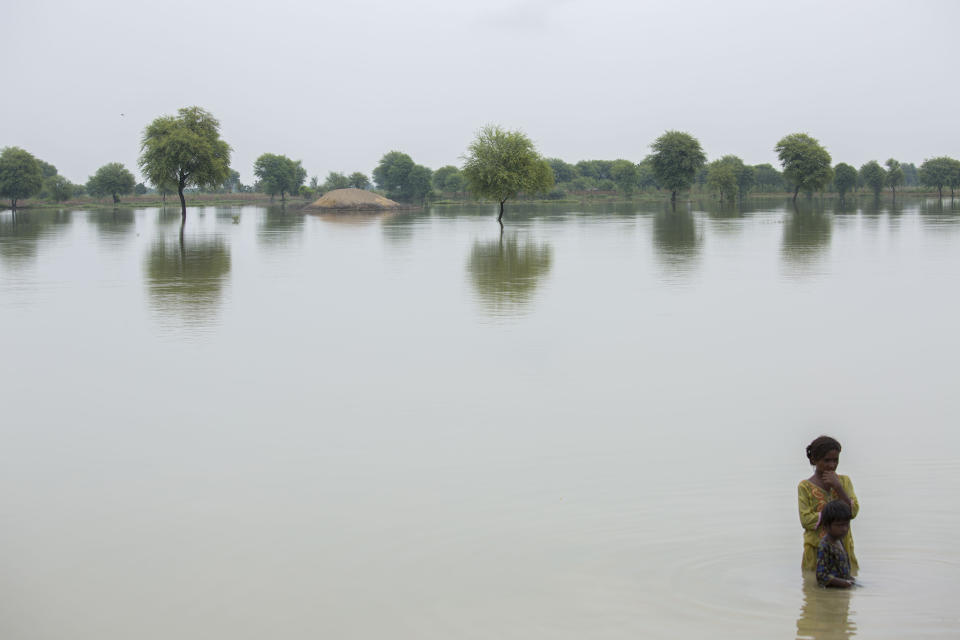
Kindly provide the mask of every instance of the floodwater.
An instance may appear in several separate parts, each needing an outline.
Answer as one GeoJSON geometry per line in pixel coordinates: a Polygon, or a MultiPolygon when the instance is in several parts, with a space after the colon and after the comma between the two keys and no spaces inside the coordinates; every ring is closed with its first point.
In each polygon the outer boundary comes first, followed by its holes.
{"type": "Polygon", "coordinates": [[[387,216],[315,216],[263,207],[190,209],[182,240],[177,209],[0,213],[0,637],[7,640],[346,638],[956,638],[958,633],[960,494],[960,206],[923,200],[848,209],[776,200],[735,208],[692,201],[671,212],[660,205],[508,207],[502,234],[490,207],[446,208],[387,216]],[[840,472],[851,475],[863,509],[853,524],[864,587],[848,592],[818,589],[803,578],[795,484],[810,473],[803,447],[822,432],[844,443],[840,472]]]}

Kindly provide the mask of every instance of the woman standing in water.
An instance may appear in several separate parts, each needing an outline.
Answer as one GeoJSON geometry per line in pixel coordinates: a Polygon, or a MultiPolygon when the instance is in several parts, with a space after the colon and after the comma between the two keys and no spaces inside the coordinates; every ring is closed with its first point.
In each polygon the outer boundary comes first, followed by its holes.
{"type": "MultiPolygon", "coordinates": [[[[828,436],[819,436],[806,447],[806,454],[809,461],[815,468],[814,473],[808,478],[801,481],[798,486],[798,503],[800,520],[804,530],[804,543],[802,565],[803,570],[816,570],[817,550],[821,538],[825,535],[825,530],[821,527],[820,512],[827,503],[833,500],[840,500],[848,504],[854,519],[858,514],[859,506],[850,477],[836,474],[841,447],[838,441],[828,436]]],[[[847,532],[841,541],[849,560],[852,571],[856,573],[858,565],[854,550],[852,530],[847,532]]]]}

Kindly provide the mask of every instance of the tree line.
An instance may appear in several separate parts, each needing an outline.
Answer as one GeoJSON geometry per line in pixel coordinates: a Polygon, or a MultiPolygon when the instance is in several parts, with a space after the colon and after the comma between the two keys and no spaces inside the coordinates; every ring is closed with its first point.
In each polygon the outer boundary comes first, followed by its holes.
{"type": "MultiPolygon", "coordinates": [[[[636,192],[666,191],[674,203],[678,194],[696,185],[723,200],[741,199],[749,194],[792,191],[794,200],[800,193],[835,192],[841,198],[863,188],[877,195],[888,188],[895,197],[898,188],[922,186],[936,189],[941,199],[946,186],[952,197],[960,184],[960,160],[944,156],[927,159],[919,167],[890,158],[882,165],[873,159],[858,169],[844,162],[833,165],[831,156],[817,140],[804,133],[789,134],[775,144],[781,170],[769,164],[748,165],[735,155],[725,155],[708,163],[699,141],[687,132],[667,131],[650,144],[651,152],[638,164],[626,159],[566,161],[558,158],[543,158],[526,135],[497,126],[484,126],[469,145],[462,166],[446,165],[434,171],[413,161],[409,155],[397,150],[386,152],[372,172],[372,181],[363,172],[330,172],[322,183],[315,175],[307,186],[302,162],[274,152],[261,154],[254,163],[255,185],[247,186],[240,183],[240,174],[230,166],[231,147],[219,137],[219,120],[199,107],[181,108],[176,116],[159,116],[143,130],[138,167],[157,194],[179,194],[184,219],[186,214],[185,194],[194,191],[233,192],[262,192],[285,200],[289,194],[310,198],[339,188],[377,189],[391,199],[409,203],[423,203],[439,197],[492,199],[498,202],[500,220],[507,200],[521,196],[560,199],[571,193],[615,192],[628,197],[636,192]]],[[[6,147],[0,154],[0,194],[15,210],[20,200],[36,196],[60,202],[85,194],[96,198],[111,197],[116,204],[124,194],[149,192],[122,163],[112,162],[101,167],[80,186],[58,174],[56,167],[17,147],[6,147]]]]}

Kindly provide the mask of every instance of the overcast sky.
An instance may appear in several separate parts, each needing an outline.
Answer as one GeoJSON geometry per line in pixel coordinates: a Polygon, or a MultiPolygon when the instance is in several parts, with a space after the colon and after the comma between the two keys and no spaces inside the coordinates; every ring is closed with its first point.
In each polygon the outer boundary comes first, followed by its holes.
{"type": "Polygon", "coordinates": [[[892,157],[913,162],[940,155],[960,156],[960,112],[957,68],[960,3],[954,0],[880,1],[677,0],[656,2],[608,0],[319,1],[165,0],[161,3],[132,0],[3,0],[3,90],[0,146],[18,146],[51,163],[73,182],[83,182],[101,165],[118,160],[139,175],[136,164],[142,130],[153,118],[193,104],[209,110],[221,121],[223,138],[233,147],[232,164],[246,184],[252,182],[252,163],[263,152],[289,155],[322,180],[329,171],[370,173],[383,153],[399,149],[430,168],[456,163],[479,127],[490,122],[527,132],[544,155],[568,160],[625,158],[640,162],[655,137],[670,128],[696,135],[710,158],[736,153],[748,163],[777,162],[772,147],[786,133],[806,131],[827,147],[835,161],[855,164],[892,157]]]}

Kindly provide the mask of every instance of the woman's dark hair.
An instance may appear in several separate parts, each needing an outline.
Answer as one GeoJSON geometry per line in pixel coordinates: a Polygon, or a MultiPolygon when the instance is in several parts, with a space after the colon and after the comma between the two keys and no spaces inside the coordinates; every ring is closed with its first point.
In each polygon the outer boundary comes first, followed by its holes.
{"type": "Polygon", "coordinates": [[[826,435],[822,435],[811,442],[806,448],[806,454],[810,464],[814,464],[832,450],[841,451],[841,444],[835,439],[826,435]]]}
{"type": "Polygon", "coordinates": [[[850,507],[845,501],[839,500],[834,500],[826,504],[822,510],[820,516],[820,525],[825,528],[830,526],[833,522],[849,522],[852,518],[852,512],[850,507]]]}

